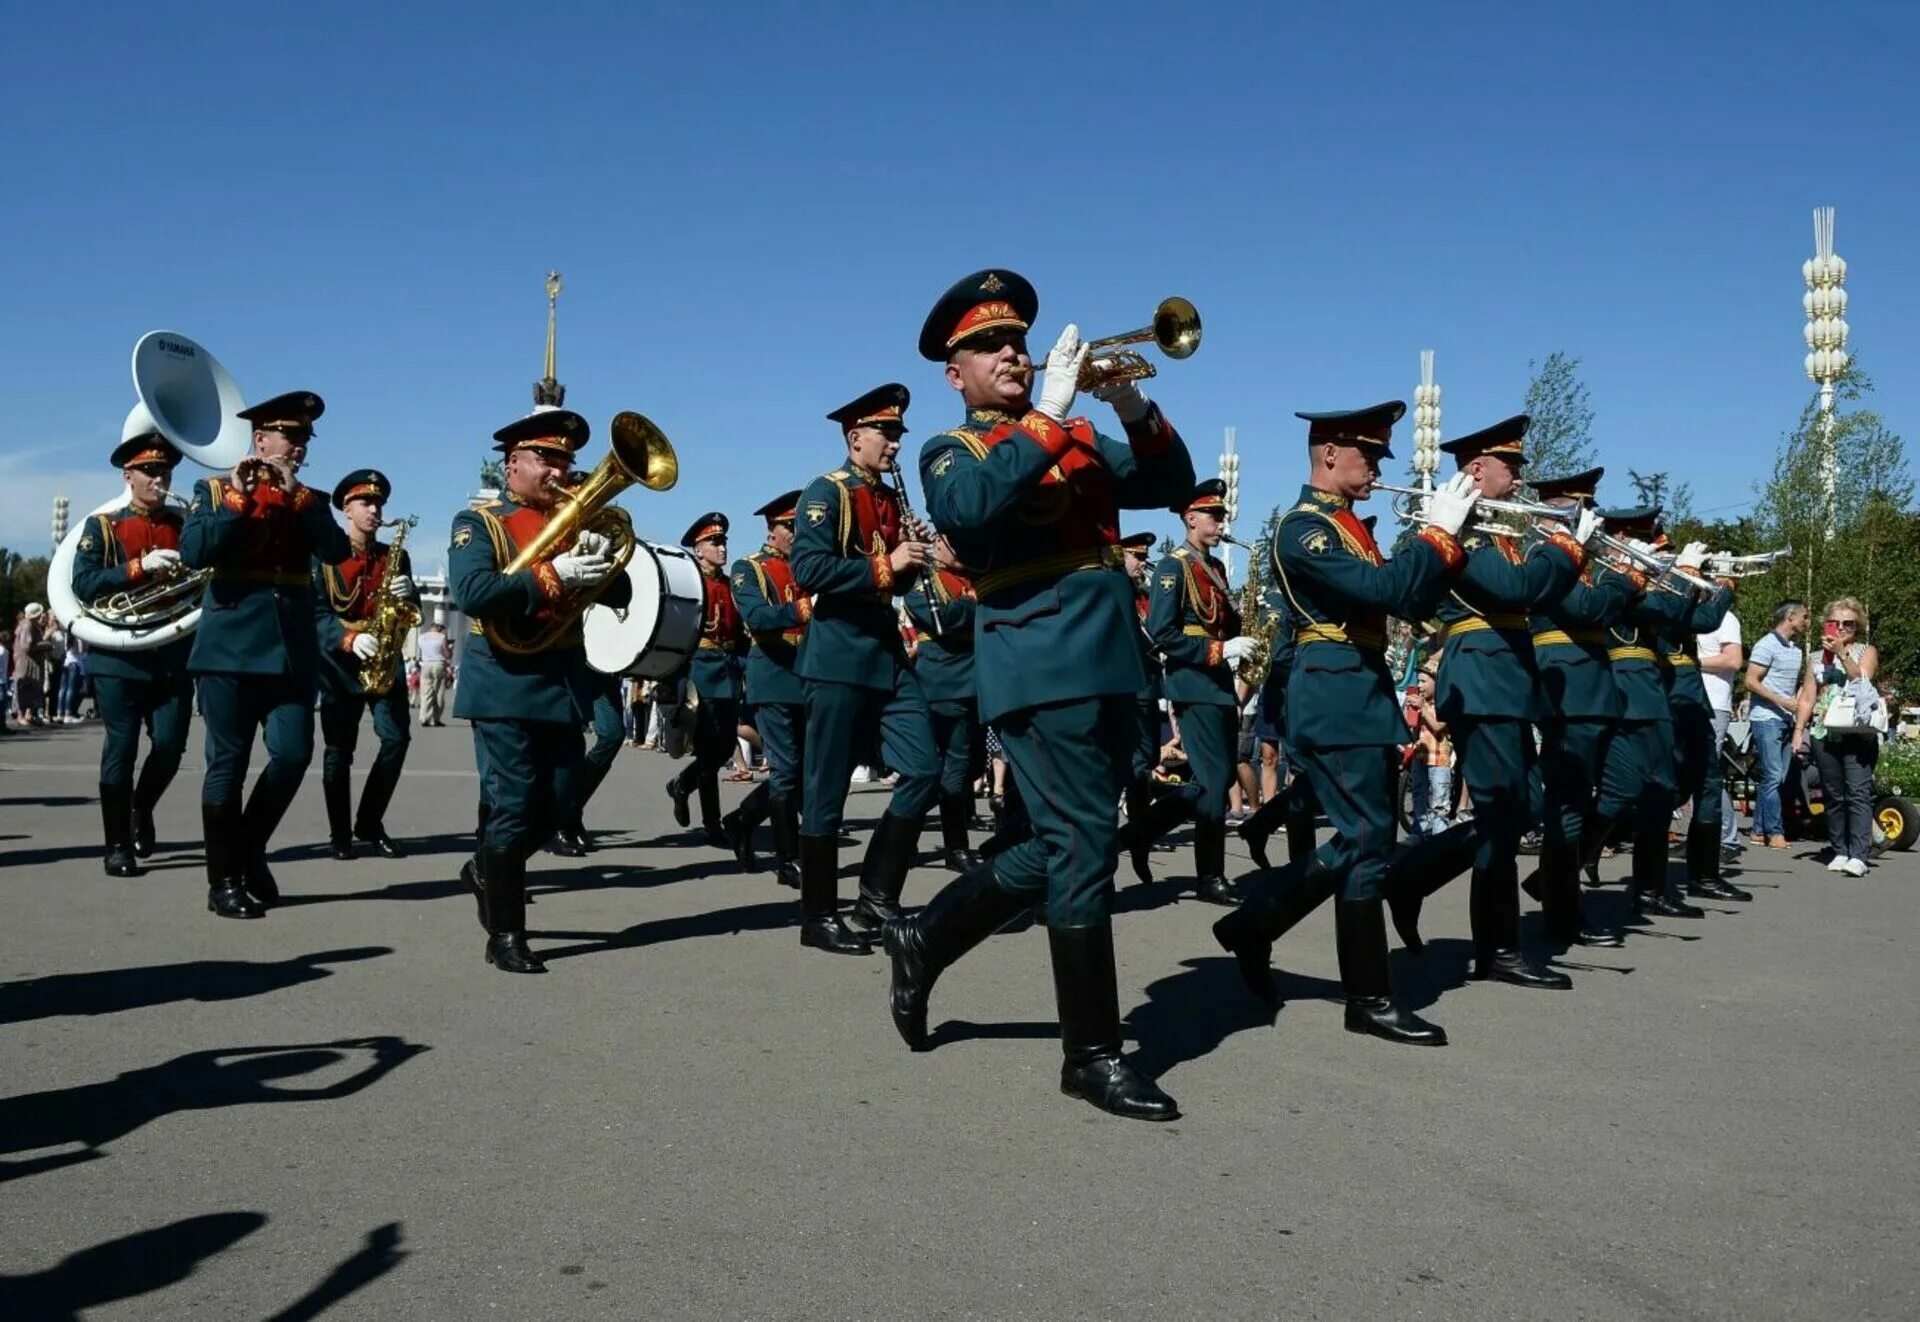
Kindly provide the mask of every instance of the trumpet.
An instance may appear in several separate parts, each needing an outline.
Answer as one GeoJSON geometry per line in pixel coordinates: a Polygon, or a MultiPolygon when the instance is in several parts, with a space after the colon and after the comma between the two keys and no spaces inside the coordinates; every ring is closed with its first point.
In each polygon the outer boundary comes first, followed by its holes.
{"type": "Polygon", "coordinates": [[[297,485],[297,475],[302,463],[288,458],[278,463],[256,455],[251,455],[241,459],[234,467],[235,480],[244,482],[250,478],[257,484],[262,483],[271,487],[282,487],[282,465],[286,471],[288,484],[297,485]]]}
{"type": "MultiPolygon", "coordinates": [[[[1163,300],[1156,308],[1151,324],[1136,330],[1087,342],[1087,353],[1076,388],[1082,392],[1157,376],[1157,368],[1139,353],[1125,347],[1154,341],[1166,357],[1180,361],[1195,354],[1202,340],[1203,327],[1195,306],[1185,298],[1174,296],[1163,300]]],[[[1012,368],[1015,375],[1032,376],[1045,370],[1044,363],[1012,368]]]]}
{"type": "Polygon", "coordinates": [[[1791,546],[1771,551],[1744,555],[1722,554],[1709,556],[1703,566],[1705,572],[1715,578],[1740,578],[1763,575],[1791,556],[1791,546]]]}

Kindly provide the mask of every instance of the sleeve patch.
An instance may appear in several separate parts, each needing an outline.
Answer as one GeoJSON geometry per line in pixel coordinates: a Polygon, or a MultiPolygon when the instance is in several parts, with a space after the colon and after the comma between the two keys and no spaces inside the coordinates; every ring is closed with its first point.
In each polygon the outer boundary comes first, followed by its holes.
{"type": "Polygon", "coordinates": [[[1158,582],[1161,591],[1171,591],[1175,589],[1178,579],[1176,575],[1170,574],[1164,574],[1159,577],[1158,582]]]}
{"type": "Polygon", "coordinates": [[[955,461],[954,454],[951,450],[943,452],[935,459],[930,467],[931,474],[935,477],[944,477],[952,468],[955,461]]]}
{"type": "Polygon", "coordinates": [[[465,547],[472,539],[472,528],[463,525],[455,530],[452,539],[452,545],[456,548],[465,547]]]}
{"type": "Polygon", "coordinates": [[[809,524],[817,526],[825,521],[828,515],[828,505],[824,502],[810,502],[806,509],[806,516],[809,524]]]}
{"type": "Polygon", "coordinates": [[[1297,541],[1303,550],[1315,555],[1324,554],[1330,547],[1331,537],[1325,528],[1310,528],[1303,531],[1297,541]]]}

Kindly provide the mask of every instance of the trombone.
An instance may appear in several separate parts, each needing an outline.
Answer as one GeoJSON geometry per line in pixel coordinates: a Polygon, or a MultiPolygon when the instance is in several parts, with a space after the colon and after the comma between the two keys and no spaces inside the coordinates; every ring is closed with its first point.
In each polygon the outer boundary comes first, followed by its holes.
{"type": "MultiPolygon", "coordinates": [[[[1167,358],[1181,360],[1192,356],[1200,346],[1203,330],[1200,317],[1192,302],[1176,295],[1165,299],[1157,306],[1151,324],[1136,330],[1087,342],[1087,355],[1077,385],[1079,392],[1154,377],[1158,369],[1141,354],[1124,346],[1154,341],[1167,358]]],[[[1032,376],[1045,370],[1044,362],[1011,369],[1017,375],[1032,376]]]]}

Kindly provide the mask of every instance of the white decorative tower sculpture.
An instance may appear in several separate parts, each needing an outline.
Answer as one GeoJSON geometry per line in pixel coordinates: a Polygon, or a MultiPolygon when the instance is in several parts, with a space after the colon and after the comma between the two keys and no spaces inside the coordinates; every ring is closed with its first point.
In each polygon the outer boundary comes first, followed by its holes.
{"type": "Polygon", "coordinates": [[[1411,464],[1418,488],[1428,491],[1433,490],[1440,461],[1441,423],[1440,388],[1434,381],[1434,350],[1423,350],[1420,355],[1421,365],[1421,380],[1414,393],[1414,449],[1411,464]]]}
{"type": "MultiPolygon", "coordinates": [[[[1222,530],[1224,535],[1230,535],[1238,510],[1240,461],[1236,449],[1236,428],[1228,426],[1225,430],[1224,448],[1220,458],[1219,476],[1225,485],[1226,519],[1222,530]]],[[[1233,547],[1223,542],[1219,549],[1226,575],[1231,577],[1233,547]]]]}
{"type": "Polygon", "coordinates": [[[1806,317],[1805,338],[1808,349],[1804,364],[1808,376],[1820,386],[1822,469],[1826,537],[1833,538],[1838,465],[1833,410],[1836,383],[1844,374],[1850,361],[1846,349],[1849,331],[1845,316],[1847,305],[1846,264],[1833,249],[1835,208],[1822,206],[1813,211],[1816,254],[1802,266],[1807,289],[1802,301],[1806,317]]]}

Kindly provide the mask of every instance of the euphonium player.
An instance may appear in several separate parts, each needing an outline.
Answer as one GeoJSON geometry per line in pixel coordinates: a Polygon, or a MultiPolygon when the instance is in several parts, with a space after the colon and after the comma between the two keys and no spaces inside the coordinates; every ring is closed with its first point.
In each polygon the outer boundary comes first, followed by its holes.
{"type": "Polygon", "coordinates": [[[1243,906],[1214,925],[1215,938],[1235,957],[1250,991],[1268,1005],[1278,1004],[1270,969],[1271,944],[1330,896],[1336,896],[1336,931],[1348,1031],[1414,1045],[1445,1046],[1445,1031],[1393,1003],[1381,889],[1392,847],[1399,753],[1408,731],[1385,659],[1387,616],[1425,619],[1439,593],[1466,563],[1457,537],[1478,498],[1469,478],[1460,474],[1425,502],[1424,527],[1402,552],[1386,561],[1352,505],[1371,494],[1405,403],[1394,401],[1359,410],[1295,415],[1308,422],[1309,480],[1275,531],[1271,552],[1279,585],[1294,610],[1298,650],[1288,684],[1285,725],[1289,749],[1326,813],[1333,836],[1314,853],[1254,882],[1243,906]]]}
{"type": "Polygon", "coordinates": [[[395,550],[378,539],[392,484],[379,470],[361,469],[346,475],[332,491],[332,506],[345,514],[352,553],[336,566],[315,561],[315,624],[320,650],[320,723],[324,745],[322,779],[333,859],[351,860],[355,838],[387,858],[403,856],[385,829],[384,816],[396,788],[410,743],[410,709],[399,648],[393,650],[387,688],[380,694],[366,692],[361,669],[380,647],[374,635],[359,627],[374,615],[393,557],[391,594],[419,606],[406,547],[395,550]],[[362,793],[357,817],[352,816],[351,767],[363,711],[370,711],[379,747],[362,793]]]}
{"type": "MultiPolygon", "coordinates": [[[[545,968],[525,940],[525,861],[559,824],[556,783],[561,773],[576,773],[583,756],[582,728],[590,719],[596,688],[586,660],[581,624],[582,594],[615,573],[606,538],[584,529],[552,557],[510,574],[502,571],[544,530],[561,501],[562,484],[591,431],[585,419],[569,410],[546,405],[494,433],[505,460],[505,497],[454,516],[449,553],[449,578],[456,606],[474,622],[458,687],[455,716],[473,722],[486,816],[479,851],[461,873],[480,898],[488,963],[510,973],[540,973],[545,968]],[[562,622],[566,625],[553,645],[525,653],[501,649],[482,631],[485,624],[533,626],[562,622]]],[[[629,580],[617,574],[598,599],[609,606],[624,606],[632,599],[629,580]]]]}
{"type": "Polygon", "coordinates": [[[926,1047],[928,996],[938,976],[1000,927],[1044,898],[1062,1040],[1061,1090],[1112,1114],[1148,1120],[1176,1119],[1177,1104],[1122,1058],[1111,909],[1118,844],[1117,803],[1129,779],[1137,728],[1136,701],[1145,681],[1131,586],[1120,572],[1119,509],[1168,508],[1192,491],[1195,473],[1185,443],[1137,385],[1125,381],[1097,390],[1125,428],[1124,442],[1098,434],[1088,420],[1070,416],[1088,351],[1075,326],[1066,327],[1047,359],[1045,388],[1034,402],[1026,335],[1039,301],[1027,280],[1002,268],[969,274],[939,298],[922,327],[919,346],[965,403],[965,420],[926,443],[919,460],[929,515],[976,575],[975,677],[981,718],[996,728],[1032,826],[1032,834],[949,884],[922,911],[887,924],[884,938],[893,963],[889,1006],[897,1029],[913,1050],[926,1047]]]}
{"type": "Polygon", "coordinates": [[[182,534],[182,560],[193,569],[213,568],[189,660],[208,737],[202,807],[211,912],[227,918],[259,918],[279,897],[265,858],[268,843],[311,762],[319,648],[314,627],[314,560],[335,565],[351,555],[350,543],[330,514],[325,497],[296,479],[325,403],[313,392],[297,391],[272,398],[237,414],[253,423],[252,450],[226,477],[198,481],[182,534]],[[263,730],[269,760],[242,810],[241,796],[252,746],[263,730]]]}
{"type": "MultiPolygon", "coordinates": [[[[148,857],[155,848],[154,807],[179,768],[191,721],[192,689],[186,666],[191,641],[185,638],[136,652],[95,648],[88,655],[104,729],[99,784],[105,846],[105,872],[128,878],[140,874],[134,857],[148,857]],[[151,731],[150,749],[136,786],[134,769],[143,722],[151,731]]],[[[73,560],[72,583],[76,598],[84,603],[161,581],[183,571],[180,547],[183,515],[165,501],[181,453],[155,432],[142,431],[125,437],[112,453],[111,462],[121,470],[130,498],[121,509],[94,517],[79,539],[73,560]]]]}

